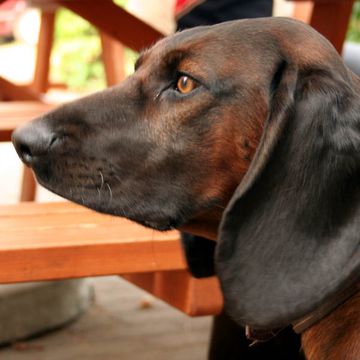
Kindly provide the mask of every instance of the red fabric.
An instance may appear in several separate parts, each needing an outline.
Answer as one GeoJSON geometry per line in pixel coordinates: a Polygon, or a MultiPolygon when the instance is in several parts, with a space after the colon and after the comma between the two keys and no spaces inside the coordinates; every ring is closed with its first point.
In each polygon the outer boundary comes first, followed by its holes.
{"type": "MultiPolygon", "coordinates": [[[[1,5],[0,6],[0,10],[11,10],[15,8],[16,8],[16,6],[19,1],[20,0],[8,0],[6,1],[1,5]]],[[[20,1],[20,2],[24,2],[21,0],[20,1]]]]}
{"type": "Polygon", "coordinates": [[[185,13],[188,8],[191,8],[204,1],[202,0],[176,0],[175,9],[175,16],[177,16],[181,13],[185,13]]]}
{"type": "Polygon", "coordinates": [[[26,5],[24,0],[9,0],[0,3],[0,36],[8,36],[12,35],[13,31],[14,22],[19,14],[24,9],[26,5]]]}

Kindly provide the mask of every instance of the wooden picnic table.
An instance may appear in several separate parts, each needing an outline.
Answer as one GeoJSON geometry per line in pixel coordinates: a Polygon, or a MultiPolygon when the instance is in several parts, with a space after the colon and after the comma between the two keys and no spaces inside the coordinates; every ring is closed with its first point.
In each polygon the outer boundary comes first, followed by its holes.
{"type": "MultiPolygon", "coordinates": [[[[2,102],[0,108],[0,142],[7,142],[11,141],[11,135],[13,131],[16,127],[20,126],[30,121],[39,116],[39,114],[49,111],[54,108],[54,105],[45,104],[37,101],[14,101],[10,102],[2,102]]],[[[1,86],[1,79],[0,81],[0,88],[1,86]]]]}
{"type": "MultiPolygon", "coordinates": [[[[120,41],[125,45],[137,51],[152,44],[162,37],[162,34],[150,26],[144,23],[124,10],[117,6],[110,0],[32,0],[33,4],[63,6],[73,11],[87,20],[104,32],[120,41]]],[[[312,3],[311,13],[309,23],[317,30],[330,40],[338,51],[341,51],[347,30],[354,0],[290,0],[298,3],[303,2],[312,3]]]]}
{"type": "Polygon", "coordinates": [[[192,277],[187,270],[180,243],[180,234],[176,231],[160,232],[149,229],[122,218],[100,214],[80,206],[68,202],[52,203],[40,203],[29,202],[12,205],[0,205],[0,284],[10,283],[120,274],[128,280],[189,315],[194,316],[216,314],[222,310],[222,298],[217,280],[213,278],[199,280],[192,277]]]}
{"type": "Polygon", "coordinates": [[[111,0],[30,0],[31,4],[43,8],[55,8],[61,6],[67,8],[87,20],[101,31],[119,41],[124,45],[136,51],[140,51],[144,48],[148,47],[165,35],[163,34],[118,6],[111,0]]]}
{"type": "Polygon", "coordinates": [[[0,283],[58,279],[97,275],[121,274],[167,270],[178,270],[186,268],[180,246],[178,231],[158,232],[151,230],[122,218],[99,214],[83,207],[68,202],[60,203],[35,203],[29,202],[15,205],[1,205],[0,210],[0,283]]]}
{"type": "MultiPolygon", "coordinates": [[[[47,7],[62,6],[68,8],[87,20],[101,30],[119,41],[125,45],[137,51],[149,46],[163,36],[160,32],[114,4],[112,0],[30,0],[31,4],[42,7],[47,7]]],[[[355,0],[289,0],[298,3],[312,3],[311,13],[309,15],[309,23],[331,41],[338,50],[341,50],[345,37],[353,5],[355,0]]],[[[6,0],[0,0],[1,3],[6,0]]]]}

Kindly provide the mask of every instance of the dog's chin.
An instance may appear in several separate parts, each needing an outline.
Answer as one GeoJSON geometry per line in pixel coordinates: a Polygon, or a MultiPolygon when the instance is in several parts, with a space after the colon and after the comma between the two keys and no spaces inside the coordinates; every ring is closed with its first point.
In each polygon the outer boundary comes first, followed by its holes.
{"type": "Polygon", "coordinates": [[[159,231],[168,231],[173,230],[178,228],[182,225],[183,221],[155,221],[143,220],[128,218],[133,221],[134,221],[143,226],[159,231]]]}
{"type": "Polygon", "coordinates": [[[126,218],[148,228],[159,231],[169,231],[177,228],[184,224],[187,220],[187,219],[180,215],[175,215],[175,216],[163,214],[157,214],[156,219],[150,218],[145,213],[135,211],[130,207],[123,207],[111,198],[105,198],[99,199],[97,191],[94,189],[83,189],[81,193],[71,190],[72,186],[58,186],[46,181],[39,176],[35,176],[40,185],[55,194],[70,201],[100,213],[126,218]]]}

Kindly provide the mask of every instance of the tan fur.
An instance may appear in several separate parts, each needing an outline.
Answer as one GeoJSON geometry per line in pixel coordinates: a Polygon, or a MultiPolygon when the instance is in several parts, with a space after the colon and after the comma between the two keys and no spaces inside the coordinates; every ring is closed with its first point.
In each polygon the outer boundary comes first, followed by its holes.
{"type": "Polygon", "coordinates": [[[360,292],[359,292],[339,307],[329,315],[306,331],[302,336],[302,343],[304,352],[308,360],[360,360],[360,292]]]}

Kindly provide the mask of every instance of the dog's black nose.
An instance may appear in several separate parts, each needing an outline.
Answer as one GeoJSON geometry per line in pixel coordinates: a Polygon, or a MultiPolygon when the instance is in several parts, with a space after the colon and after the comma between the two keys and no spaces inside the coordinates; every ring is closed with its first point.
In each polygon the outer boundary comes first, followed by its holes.
{"type": "Polygon", "coordinates": [[[33,166],[35,162],[39,160],[47,154],[52,144],[56,140],[56,136],[49,129],[44,123],[39,122],[35,122],[27,124],[15,130],[12,135],[12,141],[15,148],[19,156],[24,163],[29,166],[33,166]]]}

